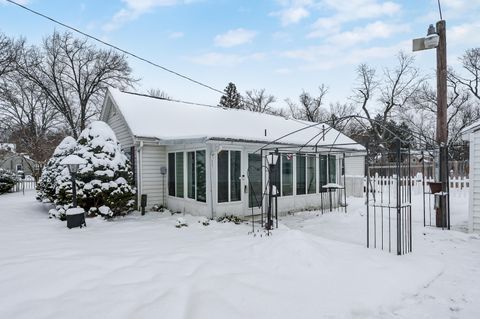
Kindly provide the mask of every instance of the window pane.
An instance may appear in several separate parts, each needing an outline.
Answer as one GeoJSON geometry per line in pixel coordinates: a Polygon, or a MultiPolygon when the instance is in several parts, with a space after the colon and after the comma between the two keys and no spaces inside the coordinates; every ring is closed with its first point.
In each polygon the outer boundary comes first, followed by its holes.
{"type": "MultiPolygon", "coordinates": [[[[280,167],[281,163],[280,158],[272,169],[271,174],[271,181],[273,186],[275,186],[275,187],[279,196],[278,192],[280,191],[280,173],[281,175],[280,167]]],[[[273,193],[275,194],[274,191],[273,193]]]]}
{"type": "Polygon", "coordinates": [[[184,196],[184,171],[183,167],[184,163],[184,156],[183,152],[179,152],[177,153],[176,154],[176,196],[179,197],[183,198],[184,196]]]}
{"type": "Polygon", "coordinates": [[[336,159],[335,155],[330,155],[328,156],[329,164],[329,183],[336,183],[336,159]]]}
{"type": "Polygon", "coordinates": [[[298,154],[296,158],[297,162],[296,161],[297,187],[297,195],[301,195],[306,193],[306,185],[305,187],[306,181],[306,170],[305,172],[306,166],[306,160],[304,155],[302,155],[298,154]]]}
{"type": "Polygon", "coordinates": [[[231,201],[241,201],[241,182],[240,178],[241,168],[241,151],[230,151],[230,191],[231,201]]]}
{"type": "Polygon", "coordinates": [[[188,152],[187,155],[187,188],[188,192],[187,194],[188,198],[195,199],[195,152],[188,152]]]}
{"type": "Polygon", "coordinates": [[[197,197],[197,201],[204,202],[206,202],[206,180],[205,157],[205,151],[203,150],[201,151],[196,151],[196,179],[197,197]]]}
{"type": "Polygon", "coordinates": [[[248,184],[249,194],[249,207],[260,207],[262,203],[262,163],[260,154],[248,154],[248,178],[249,186],[248,184]]]}
{"type": "Polygon", "coordinates": [[[286,155],[282,155],[281,159],[282,163],[282,196],[288,196],[293,194],[293,156],[292,154],[288,154],[286,155]]]}
{"type": "Polygon", "coordinates": [[[313,155],[311,155],[307,157],[307,190],[308,194],[316,193],[316,157],[313,155]]]}
{"type": "Polygon", "coordinates": [[[175,196],[175,154],[173,153],[169,153],[168,156],[168,194],[171,196],[175,196]]]}
{"type": "Polygon", "coordinates": [[[224,202],[228,202],[228,151],[221,151],[218,153],[217,164],[218,168],[217,172],[218,186],[217,184],[218,196],[218,203],[224,202]]]}
{"type": "Polygon", "coordinates": [[[327,169],[327,155],[320,155],[319,160],[320,160],[319,165],[319,178],[320,188],[320,192],[326,192],[326,189],[321,186],[328,184],[327,183],[327,176],[328,178],[327,169]]]}

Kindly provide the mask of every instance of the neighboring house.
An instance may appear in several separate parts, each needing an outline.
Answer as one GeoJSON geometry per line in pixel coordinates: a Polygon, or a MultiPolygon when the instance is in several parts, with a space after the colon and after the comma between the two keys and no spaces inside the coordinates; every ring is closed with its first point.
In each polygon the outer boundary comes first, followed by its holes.
{"type": "Polygon", "coordinates": [[[20,171],[25,173],[25,175],[34,175],[34,170],[39,167],[37,162],[29,158],[27,154],[18,153],[14,150],[16,149],[15,144],[5,143],[0,143],[0,168],[14,172],[18,172],[20,171]]]}
{"type": "MultiPolygon", "coordinates": [[[[155,204],[163,204],[171,210],[210,217],[222,216],[226,214],[243,215],[251,214],[252,208],[262,197],[268,176],[266,170],[265,156],[267,151],[260,152],[260,148],[276,141],[267,148],[278,147],[281,154],[278,166],[277,182],[280,195],[278,199],[278,209],[280,213],[320,207],[322,186],[328,182],[343,183],[342,174],[359,177],[363,182],[364,170],[364,147],[337,131],[318,124],[248,111],[196,105],[166,100],[110,89],[106,95],[100,119],[108,123],[115,133],[124,150],[132,160],[139,200],[142,193],[148,196],[148,208],[155,204]],[[307,143],[312,155],[299,157],[293,150],[298,150],[307,143]],[[344,152],[346,165],[341,165],[344,152]],[[291,147],[286,153],[284,147],[291,147]]],[[[255,207],[253,212],[260,213],[255,207]]]]}
{"type": "Polygon", "coordinates": [[[470,151],[469,152],[470,156],[469,163],[469,188],[470,192],[469,201],[469,232],[480,232],[480,121],[478,121],[463,130],[463,139],[469,142],[470,151]]]}

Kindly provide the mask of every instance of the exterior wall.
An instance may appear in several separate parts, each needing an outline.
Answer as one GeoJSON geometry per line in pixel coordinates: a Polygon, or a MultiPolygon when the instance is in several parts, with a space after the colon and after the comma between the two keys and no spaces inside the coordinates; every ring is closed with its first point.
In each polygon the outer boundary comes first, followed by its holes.
{"type": "Polygon", "coordinates": [[[354,156],[345,158],[345,177],[347,196],[359,197],[363,197],[364,187],[365,165],[365,156],[356,155],[354,156]]]}
{"type": "Polygon", "coordinates": [[[166,187],[167,176],[162,176],[159,169],[163,166],[166,166],[166,151],[165,146],[161,146],[153,143],[143,143],[143,146],[137,146],[137,176],[142,177],[137,182],[139,199],[142,194],[147,194],[147,209],[149,209],[156,204],[162,205],[162,204],[166,203],[167,192],[166,187]]]}
{"type": "MultiPolygon", "coordinates": [[[[225,215],[248,216],[253,212],[248,206],[248,154],[253,153],[258,149],[259,145],[243,143],[227,142],[216,142],[210,141],[205,143],[189,144],[181,144],[161,146],[154,141],[143,141],[139,146],[137,143],[137,174],[142,177],[139,186],[139,195],[147,193],[147,208],[151,208],[155,204],[161,204],[165,203],[166,207],[172,211],[207,217],[217,218],[225,215]],[[206,173],[206,203],[187,198],[187,166],[186,155],[184,155],[183,169],[185,173],[183,178],[184,192],[183,198],[168,195],[168,173],[163,178],[159,170],[163,166],[168,168],[168,153],[196,151],[205,149],[206,153],[205,163],[206,173]],[[240,185],[241,193],[241,201],[218,203],[218,175],[218,165],[217,160],[219,152],[224,150],[241,151],[240,185]]],[[[330,193],[319,193],[320,183],[318,176],[319,168],[318,159],[316,170],[317,193],[313,194],[296,195],[296,157],[293,159],[293,195],[278,197],[278,211],[281,216],[289,212],[313,209],[320,209],[323,202],[323,207],[328,211],[330,200],[330,193]]],[[[332,207],[338,206],[338,202],[343,202],[343,192],[333,192],[332,197],[332,207]]],[[[343,183],[341,175],[341,166],[337,163],[337,181],[343,183]]],[[[267,178],[267,171],[263,170],[263,185],[261,189],[265,190],[267,178]]],[[[259,208],[254,208],[254,214],[260,214],[259,208]]],[[[265,208],[267,199],[265,195],[263,205],[265,208]]],[[[267,163],[263,163],[264,168],[267,163]]]]}
{"type": "Polygon", "coordinates": [[[2,158],[0,158],[0,168],[11,171],[12,172],[17,172],[17,165],[21,165],[22,166],[22,170],[25,174],[26,175],[33,175],[33,172],[30,166],[35,167],[35,163],[33,162],[27,163],[27,160],[25,159],[21,156],[10,153],[8,153],[2,158]]]}
{"type": "Polygon", "coordinates": [[[470,170],[470,189],[469,212],[469,231],[474,232],[480,232],[480,130],[470,134],[470,161],[471,165],[470,170]]]}
{"type": "Polygon", "coordinates": [[[116,107],[111,101],[110,98],[108,98],[105,111],[102,120],[104,121],[111,127],[123,149],[130,147],[134,145],[134,140],[132,135],[126,122],[120,112],[116,107]]]}

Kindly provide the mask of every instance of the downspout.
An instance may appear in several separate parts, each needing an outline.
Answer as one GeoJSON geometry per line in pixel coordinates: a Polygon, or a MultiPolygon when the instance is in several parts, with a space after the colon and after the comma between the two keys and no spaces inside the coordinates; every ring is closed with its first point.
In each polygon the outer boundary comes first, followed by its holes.
{"type": "Polygon", "coordinates": [[[141,196],[143,188],[143,181],[142,170],[142,166],[143,158],[142,160],[143,152],[143,148],[144,144],[143,141],[140,141],[139,145],[138,154],[138,161],[137,159],[138,167],[138,181],[139,181],[138,185],[139,189],[137,193],[137,208],[140,207],[141,203],[141,196]]]}

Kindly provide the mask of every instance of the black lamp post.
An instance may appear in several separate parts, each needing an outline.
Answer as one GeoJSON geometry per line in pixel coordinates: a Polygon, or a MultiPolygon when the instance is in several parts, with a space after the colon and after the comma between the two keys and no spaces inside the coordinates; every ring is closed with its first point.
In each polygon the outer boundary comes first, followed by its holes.
{"type": "Polygon", "coordinates": [[[274,175],[273,173],[279,157],[279,153],[277,149],[275,152],[268,155],[267,156],[267,162],[269,169],[269,191],[268,204],[266,229],[271,230],[273,225],[272,214],[272,208],[273,186],[273,179],[274,175]]]}
{"type": "Polygon", "coordinates": [[[80,165],[88,163],[83,159],[76,155],[70,155],[68,156],[62,160],[60,164],[65,165],[67,165],[69,171],[71,176],[72,184],[72,194],[73,208],[77,208],[76,184],[76,175],[78,171],[80,165]]]}

